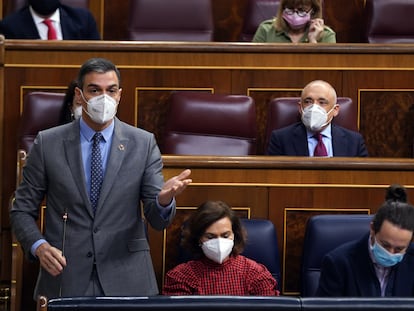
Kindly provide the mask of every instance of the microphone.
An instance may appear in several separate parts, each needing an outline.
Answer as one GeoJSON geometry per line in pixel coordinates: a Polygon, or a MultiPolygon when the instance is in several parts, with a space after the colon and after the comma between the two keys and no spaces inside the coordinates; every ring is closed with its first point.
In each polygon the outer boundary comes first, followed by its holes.
{"type": "Polygon", "coordinates": [[[64,256],[65,250],[66,231],[66,227],[68,218],[68,214],[66,209],[66,207],[62,217],[63,221],[63,227],[62,244],[62,256],[64,256]]]}
{"type": "MultiPolygon", "coordinates": [[[[62,216],[63,224],[62,245],[62,256],[66,255],[65,254],[65,247],[66,233],[66,229],[68,217],[68,215],[66,207],[65,206],[64,212],[62,216]]],[[[59,297],[63,296],[62,295],[62,286],[63,270],[62,273],[60,281],[59,293],[59,297]]]]}

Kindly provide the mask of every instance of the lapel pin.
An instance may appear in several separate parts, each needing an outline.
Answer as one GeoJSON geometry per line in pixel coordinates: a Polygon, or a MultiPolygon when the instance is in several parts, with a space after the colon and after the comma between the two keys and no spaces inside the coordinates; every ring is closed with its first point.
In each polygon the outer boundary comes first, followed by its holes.
{"type": "Polygon", "coordinates": [[[120,151],[124,151],[125,148],[123,144],[120,144],[118,147],[118,148],[120,151]]]}

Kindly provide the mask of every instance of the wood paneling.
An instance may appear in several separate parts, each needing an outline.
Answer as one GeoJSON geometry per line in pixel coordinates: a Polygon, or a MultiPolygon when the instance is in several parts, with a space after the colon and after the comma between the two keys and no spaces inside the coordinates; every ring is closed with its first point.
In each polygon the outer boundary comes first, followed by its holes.
{"type": "Polygon", "coordinates": [[[296,294],[299,288],[298,269],[304,226],[307,218],[314,213],[347,212],[374,212],[382,200],[385,187],[394,182],[407,185],[412,195],[414,185],[412,151],[414,132],[412,125],[414,97],[412,83],[414,76],[414,45],[366,45],[362,44],[300,45],[233,43],[159,43],[90,41],[74,42],[70,41],[50,42],[8,40],[0,42],[0,84],[1,162],[1,240],[3,244],[1,264],[1,281],[10,282],[11,242],[8,214],[8,199],[15,188],[16,174],[16,151],[18,127],[24,94],[33,90],[64,91],[67,85],[76,75],[81,64],[90,57],[105,57],[111,59],[121,69],[123,94],[118,113],[119,118],[130,124],[152,131],[160,142],[168,109],[166,100],[172,90],[195,90],[208,92],[251,95],[255,99],[257,111],[259,154],[264,153],[263,138],[267,115],[267,105],[270,99],[277,96],[298,96],[302,87],[312,79],[326,79],[336,88],[338,95],[351,97],[358,106],[360,129],[366,140],[372,159],[321,159],[297,158],[291,159],[263,157],[213,158],[165,157],[165,174],[168,178],[185,167],[192,167],[194,183],[183,195],[177,198],[179,209],[173,226],[163,233],[150,230],[150,238],[155,267],[160,286],[166,269],[174,265],[177,255],[174,249],[181,223],[191,210],[207,199],[224,199],[235,208],[245,211],[251,218],[270,218],[277,227],[280,250],[283,257],[283,294],[296,294]]]}

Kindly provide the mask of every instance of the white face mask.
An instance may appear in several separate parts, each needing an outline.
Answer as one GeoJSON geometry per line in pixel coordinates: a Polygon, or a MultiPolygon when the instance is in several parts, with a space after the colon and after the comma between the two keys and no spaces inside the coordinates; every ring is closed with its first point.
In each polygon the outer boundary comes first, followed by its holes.
{"type": "Polygon", "coordinates": [[[77,107],[73,110],[72,114],[75,121],[76,120],[80,118],[82,114],[82,106],[80,105],[79,106],[75,106],[77,107]]]}
{"type": "Polygon", "coordinates": [[[109,121],[114,118],[117,111],[117,106],[118,104],[115,99],[106,94],[98,95],[100,96],[93,97],[88,101],[84,98],[82,90],[81,95],[83,99],[87,104],[87,111],[85,111],[91,118],[95,123],[103,124],[109,121]]]}
{"type": "Polygon", "coordinates": [[[234,240],[229,239],[225,238],[214,238],[216,239],[211,239],[204,242],[201,247],[206,257],[213,261],[218,263],[221,264],[224,260],[226,258],[229,256],[233,248],[234,244],[234,240]]]}
{"type": "Polygon", "coordinates": [[[327,112],[320,106],[316,104],[313,104],[308,106],[304,109],[302,109],[302,116],[301,116],[303,124],[310,130],[314,132],[318,132],[331,121],[329,120],[328,122],[328,115],[335,107],[335,106],[328,112],[327,112]]]}

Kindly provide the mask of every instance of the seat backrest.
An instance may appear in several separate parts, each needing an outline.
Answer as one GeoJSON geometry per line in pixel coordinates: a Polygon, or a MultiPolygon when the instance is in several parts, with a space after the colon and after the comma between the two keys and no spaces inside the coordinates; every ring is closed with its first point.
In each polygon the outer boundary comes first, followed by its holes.
{"type": "Polygon", "coordinates": [[[18,135],[18,148],[28,152],[33,144],[34,139],[39,131],[59,125],[60,120],[63,107],[63,100],[65,95],[64,93],[42,92],[30,92],[25,95],[23,111],[21,116],[18,135]]]}
{"type": "Polygon", "coordinates": [[[135,0],[130,2],[128,28],[128,37],[130,40],[151,41],[213,41],[214,30],[212,8],[211,0],[135,0]]]}
{"type": "Polygon", "coordinates": [[[280,290],[281,282],[281,274],[279,250],[276,230],[274,225],[270,220],[264,219],[248,219],[242,218],[241,221],[247,232],[247,241],[246,246],[242,254],[251,259],[266,266],[272,275],[277,281],[280,290]]]}
{"type": "MultiPolygon", "coordinates": [[[[264,152],[266,153],[272,131],[292,124],[301,120],[298,104],[300,97],[277,97],[279,98],[274,98],[269,102],[268,107],[267,121],[265,133],[265,148],[264,152]]],[[[332,123],[354,131],[358,131],[358,116],[357,105],[354,104],[351,98],[345,97],[338,97],[337,102],[340,107],[339,114],[333,119],[332,123]]]]}
{"type": "Polygon", "coordinates": [[[414,15],[414,2],[405,0],[366,0],[366,4],[364,9],[365,35],[364,41],[371,43],[414,43],[414,24],[411,19],[414,15]]]}
{"type": "Polygon", "coordinates": [[[344,243],[361,238],[365,234],[369,232],[370,224],[373,216],[365,214],[335,214],[329,215],[325,214],[311,217],[308,221],[306,227],[303,248],[301,271],[301,297],[313,297],[317,289],[319,283],[321,262],[325,254],[344,243]]]}
{"type": "Polygon", "coordinates": [[[161,152],[165,154],[210,155],[239,156],[256,154],[256,113],[254,100],[250,96],[242,95],[225,95],[202,92],[184,91],[178,91],[171,94],[168,100],[169,110],[167,114],[164,134],[161,140],[161,152]]]}
{"type": "MultiPolygon", "coordinates": [[[[7,6],[9,9],[8,8],[8,13],[9,13],[17,11],[22,8],[28,4],[28,0],[7,0],[8,2],[7,6]]],[[[72,7],[79,7],[87,9],[89,8],[89,0],[60,0],[61,3],[72,7]]]]}
{"type": "Polygon", "coordinates": [[[258,27],[262,21],[273,18],[277,13],[280,4],[280,0],[248,0],[246,11],[243,21],[242,29],[240,37],[240,41],[251,42],[258,27]]]}

